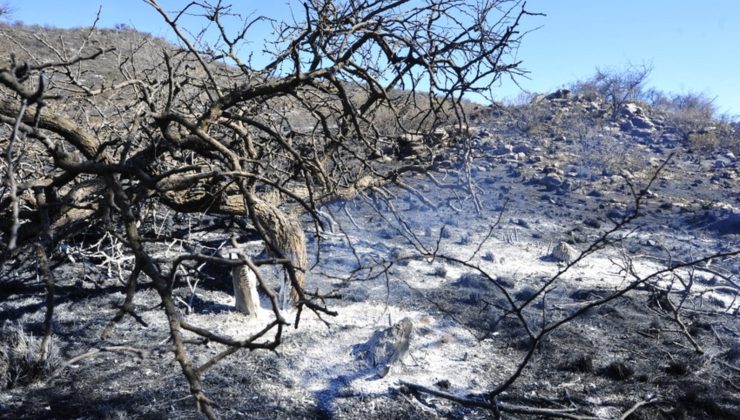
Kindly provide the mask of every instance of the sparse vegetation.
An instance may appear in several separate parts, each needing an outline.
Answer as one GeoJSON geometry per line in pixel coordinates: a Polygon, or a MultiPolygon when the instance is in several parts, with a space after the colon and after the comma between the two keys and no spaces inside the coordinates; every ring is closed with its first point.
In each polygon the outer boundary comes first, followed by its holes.
{"type": "Polygon", "coordinates": [[[631,102],[638,101],[642,99],[646,82],[652,70],[650,66],[644,64],[642,65],[631,65],[625,69],[597,69],[593,77],[584,81],[577,82],[572,88],[575,93],[580,94],[589,100],[602,99],[609,104],[609,108],[612,118],[616,117],[626,103],[631,102]]]}

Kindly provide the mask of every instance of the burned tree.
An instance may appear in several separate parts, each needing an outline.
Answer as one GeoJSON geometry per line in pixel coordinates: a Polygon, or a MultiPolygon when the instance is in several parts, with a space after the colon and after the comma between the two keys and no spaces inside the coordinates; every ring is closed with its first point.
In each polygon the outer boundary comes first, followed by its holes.
{"type": "MultiPolygon", "coordinates": [[[[146,0],[178,36],[180,47],[158,45],[156,57],[146,53],[157,43],[139,36],[125,52],[92,42],[98,32],[91,28],[72,48],[37,36],[49,54],[44,58],[22,48],[0,67],[0,119],[9,134],[4,137],[5,164],[0,226],[3,258],[7,263],[26,256],[26,250],[34,246],[41,264],[70,238],[90,231],[104,232],[123,246],[123,256],[133,261],[126,282],[126,298],[114,322],[127,315],[135,316],[131,304],[143,273],[159,294],[176,356],[200,411],[215,418],[213,403],[205,394],[200,380],[204,372],[225,357],[241,349],[273,349],[280,344],[285,321],[278,309],[277,296],[261,277],[259,265],[282,265],[288,274],[299,316],[303,307],[319,314],[333,314],[320,297],[303,293],[308,261],[300,216],[307,215],[320,232],[319,206],[339,197],[348,197],[369,187],[398,181],[404,172],[426,170],[439,162],[440,145],[434,136],[424,138],[412,156],[397,160],[398,138],[428,133],[455,124],[458,133],[466,131],[466,94],[485,93],[500,77],[521,73],[511,54],[520,42],[519,23],[529,13],[516,1],[490,0],[469,3],[451,0],[407,1],[309,1],[294,9],[295,21],[275,24],[268,63],[260,66],[239,51],[256,26],[273,23],[263,17],[245,21],[234,31],[232,10],[221,3],[192,2],[183,10],[168,14],[155,0],[146,0]],[[200,261],[231,267],[247,265],[272,301],[274,317],[261,331],[245,340],[232,340],[184,321],[171,292],[200,261]],[[178,214],[247,216],[274,257],[255,261],[245,257],[234,260],[200,252],[184,252],[176,258],[164,258],[157,250],[169,238],[147,227],[147,215],[161,208],[178,214]],[[183,336],[183,329],[227,348],[200,366],[194,366],[183,336]],[[192,39],[180,24],[183,15],[200,15],[211,29],[192,39]],[[117,69],[114,74],[94,75],[94,68],[103,61],[117,69]]],[[[461,172],[461,189],[476,194],[466,161],[454,169],[461,172]]],[[[53,273],[45,270],[50,294],[53,290],[53,273]]],[[[113,334],[113,322],[103,335],[113,334]]]]}

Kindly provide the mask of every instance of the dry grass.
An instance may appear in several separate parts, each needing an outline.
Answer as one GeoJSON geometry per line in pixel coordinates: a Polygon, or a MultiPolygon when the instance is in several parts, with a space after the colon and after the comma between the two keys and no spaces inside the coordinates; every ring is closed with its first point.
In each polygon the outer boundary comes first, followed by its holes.
{"type": "Polygon", "coordinates": [[[62,365],[62,360],[52,341],[49,341],[49,347],[45,357],[41,358],[41,340],[25,330],[20,324],[6,323],[0,331],[1,342],[0,347],[0,389],[9,389],[19,386],[23,386],[50,378],[62,365]]]}

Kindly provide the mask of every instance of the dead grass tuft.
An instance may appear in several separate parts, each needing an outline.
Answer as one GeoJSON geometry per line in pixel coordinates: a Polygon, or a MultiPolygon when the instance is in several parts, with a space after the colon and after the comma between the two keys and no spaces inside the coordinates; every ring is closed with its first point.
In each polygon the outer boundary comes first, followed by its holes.
{"type": "Polygon", "coordinates": [[[0,370],[0,389],[9,389],[45,380],[55,373],[62,365],[62,361],[57,350],[50,339],[49,348],[42,359],[40,350],[41,340],[29,333],[19,324],[7,323],[0,331],[0,370]]]}

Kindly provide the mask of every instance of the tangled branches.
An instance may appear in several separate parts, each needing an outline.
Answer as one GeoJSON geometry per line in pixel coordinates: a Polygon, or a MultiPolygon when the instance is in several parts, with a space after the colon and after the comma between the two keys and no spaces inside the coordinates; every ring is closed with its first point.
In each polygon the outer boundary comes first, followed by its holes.
{"type": "MultiPolygon", "coordinates": [[[[143,274],[159,294],[177,359],[200,411],[211,418],[217,416],[201,385],[201,376],[211,365],[240,349],[275,349],[280,343],[285,322],[271,288],[259,277],[260,265],[283,265],[290,281],[299,315],[304,307],[318,314],[334,314],[319,298],[302,292],[306,266],[303,232],[294,228],[301,213],[309,214],[317,231],[322,227],[319,206],[338,197],[349,197],[366,188],[395,181],[406,171],[422,171],[440,161],[440,138],[419,135],[453,124],[466,128],[466,93],[485,92],[500,76],[520,74],[519,63],[511,59],[522,35],[517,30],[521,19],[530,14],[517,2],[497,0],[470,3],[453,0],[407,1],[312,1],[304,3],[295,21],[276,24],[271,57],[260,67],[239,51],[256,26],[271,23],[263,17],[244,22],[236,31],[226,23],[232,16],[230,8],[220,3],[192,2],[182,10],[170,14],[155,0],[146,0],[177,35],[181,47],[158,45],[148,37],[136,37],[126,49],[94,47],[94,27],[71,47],[34,35],[51,58],[38,57],[26,48],[0,69],[0,122],[11,129],[5,148],[4,187],[0,204],[3,260],[13,260],[30,246],[36,246],[39,262],[77,235],[102,232],[118,246],[116,261],[132,261],[123,305],[102,336],[110,336],[115,323],[127,314],[135,316],[131,304],[143,274]],[[225,266],[248,265],[272,300],[274,319],[246,340],[231,340],[182,320],[171,291],[182,278],[177,269],[207,260],[225,266]],[[170,238],[145,228],[146,209],[159,208],[177,214],[249,216],[247,228],[258,233],[275,258],[231,260],[192,251],[169,259],[157,253],[170,238]],[[202,366],[193,366],[183,336],[183,329],[228,348],[202,366]],[[196,31],[181,27],[180,19],[184,14],[201,16],[216,34],[213,41],[187,35],[196,31]],[[413,142],[413,155],[398,160],[400,148],[413,142]],[[93,73],[102,63],[113,69],[112,74],[93,73]]],[[[53,297],[53,271],[44,269],[48,293],[53,297]]],[[[469,178],[460,187],[474,195],[476,190],[469,178]]],[[[55,306],[49,298],[48,318],[55,306]]]]}

